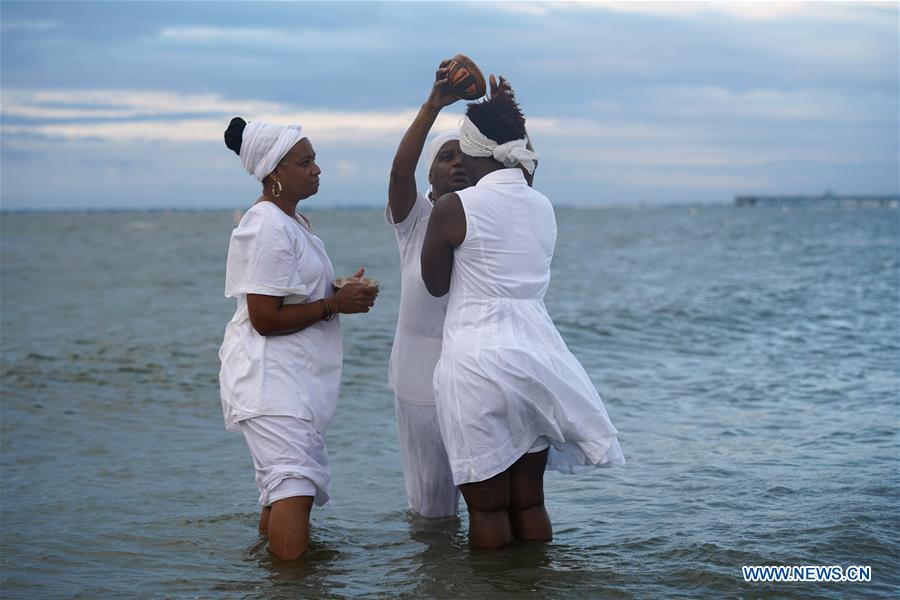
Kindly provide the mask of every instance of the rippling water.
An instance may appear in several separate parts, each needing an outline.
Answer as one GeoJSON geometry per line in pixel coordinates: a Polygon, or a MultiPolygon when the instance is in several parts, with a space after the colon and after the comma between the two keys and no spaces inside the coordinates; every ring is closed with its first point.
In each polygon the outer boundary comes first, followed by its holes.
{"type": "Polygon", "coordinates": [[[602,393],[630,463],[622,469],[571,476],[548,474],[545,483],[555,542],[473,554],[466,548],[466,520],[426,523],[407,516],[386,368],[399,301],[397,248],[378,211],[313,211],[311,217],[340,274],[362,265],[383,283],[380,300],[371,314],[344,318],[345,366],[340,406],[326,438],[332,466],[331,503],[313,512],[312,552],[294,565],[271,560],[255,531],[258,512],[251,460],[240,436],[224,431],[217,387],[217,350],[234,304],[221,296],[232,213],[2,215],[2,594],[6,597],[348,597],[352,596],[645,597],[752,596],[772,591],[780,597],[896,596],[900,591],[900,267],[896,209],[779,210],[720,207],[629,210],[558,210],[559,240],[547,306],[559,329],[602,393]],[[744,584],[740,565],[871,565],[872,584],[744,584]]]}

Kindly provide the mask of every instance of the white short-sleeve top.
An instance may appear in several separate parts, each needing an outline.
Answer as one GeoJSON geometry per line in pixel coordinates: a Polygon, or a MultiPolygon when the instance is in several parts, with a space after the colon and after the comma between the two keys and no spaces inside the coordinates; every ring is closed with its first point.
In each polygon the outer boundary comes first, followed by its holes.
{"type": "Polygon", "coordinates": [[[246,212],[231,236],[227,260],[225,296],[237,299],[237,310],[227,326],[219,354],[221,362],[220,379],[221,400],[227,429],[236,431],[238,421],[257,416],[293,416],[311,421],[318,431],[324,432],[334,413],[339,392],[342,363],[342,346],[339,319],[318,322],[297,333],[278,336],[261,336],[250,323],[246,297],[248,293],[284,297],[284,304],[313,302],[331,295],[334,271],[323,242],[299,219],[290,217],[270,201],[257,202],[246,212]]]}
{"type": "Polygon", "coordinates": [[[434,405],[433,372],[440,355],[444,322],[449,297],[435,298],[426,290],[421,274],[420,257],[430,215],[432,211],[432,204],[423,193],[418,193],[415,203],[407,217],[399,223],[394,223],[389,205],[385,209],[385,220],[393,226],[400,254],[401,280],[401,294],[398,321],[389,364],[389,385],[398,397],[408,402],[426,405],[434,405]]]}

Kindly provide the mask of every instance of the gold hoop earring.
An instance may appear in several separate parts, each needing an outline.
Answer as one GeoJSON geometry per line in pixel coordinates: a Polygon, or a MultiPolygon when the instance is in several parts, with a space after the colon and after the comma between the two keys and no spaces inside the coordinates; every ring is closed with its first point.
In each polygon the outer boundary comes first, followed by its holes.
{"type": "Polygon", "coordinates": [[[281,183],[281,182],[276,180],[273,185],[272,188],[272,192],[273,196],[277,198],[280,197],[282,190],[283,192],[283,187],[281,183]]]}

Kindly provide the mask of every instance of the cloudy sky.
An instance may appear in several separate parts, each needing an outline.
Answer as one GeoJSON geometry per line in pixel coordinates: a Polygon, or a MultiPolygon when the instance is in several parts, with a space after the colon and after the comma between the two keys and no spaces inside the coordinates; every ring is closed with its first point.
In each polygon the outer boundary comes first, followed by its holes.
{"type": "MultiPolygon", "coordinates": [[[[324,173],[320,194],[311,200],[321,206],[381,205],[385,200],[389,167],[398,141],[429,90],[440,59],[463,51],[486,71],[505,74],[514,86],[542,161],[535,184],[558,205],[622,205],[729,201],[740,193],[899,193],[898,3],[521,3],[331,2],[327,3],[151,2],[4,2],[0,5],[2,157],[2,208],[6,210],[63,208],[242,207],[256,199],[258,186],[223,143],[222,132],[232,116],[303,124],[316,147],[324,173]]],[[[445,111],[437,126],[454,128],[465,107],[459,102],[445,111]]]]}

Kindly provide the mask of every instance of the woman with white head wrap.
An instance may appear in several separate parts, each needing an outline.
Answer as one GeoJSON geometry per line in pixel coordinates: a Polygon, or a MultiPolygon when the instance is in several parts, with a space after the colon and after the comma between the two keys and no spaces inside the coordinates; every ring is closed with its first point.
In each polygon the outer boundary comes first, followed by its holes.
{"type": "Polygon", "coordinates": [[[468,187],[469,182],[461,163],[458,132],[454,131],[438,134],[429,143],[425,153],[425,171],[430,187],[423,193],[417,190],[415,170],[428,134],[440,111],[458,99],[447,82],[447,60],[439,65],[428,97],[405,134],[397,150],[390,176],[388,202],[385,208],[385,220],[393,227],[400,255],[401,281],[400,309],[389,365],[389,384],[395,394],[395,406],[405,485],[409,508],[415,514],[428,518],[452,517],[458,513],[459,493],[453,482],[447,457],[440,434],[434,402],[432,376],[440,351],[446,300],[432,297],[423,286],[420,269],[420,254],[433,201],[443,194],[468,187]]]}
{"type": "Polygon", "coordinates": [[[320,173],[312,143],[299,126],[280,126],[234,118],[225,134],[226,145],[240,156],[244,168],[263,184],[262,194],[244,214],[231,236],[226,269],[225,296],[236,298],[237,308],[226,329],[221,351],[220,389],[226,429],[242,433],[252,455],[262,508],[259,530],[269,537],[269,549],[281,559],[296,559],[308,548],[309,516],[313,504],[322,505],[328,500],[329,473],[323,436],[335,409],[340,384],[342,351],[338,314],[368,312],[378,292],[375,287],[355,283],[333,291],[334,272],[323,242],[312,233],[307,219],[295,211],[298,203],[318,192],[320,173]]]}
{"type": "Polygon", "coordinates": [[[423,280],[433,296],[449,295],[440,359],[433,373],[438,420],[454,478],[468,506],[470,544],[484,548],[500,547],[513,539],[543,541],[552,539],[552,528],[544,506],[543,477],[546,466],[568,473],[580,468],[610,466],[624,463],[616,432],[586,371],[569,351],[544,307],[556,237],[556,221],[550,200],[529,186],[538,158],[528,145],[524,118],[503,78],[498,86],[491,75],[491,100],[470,104],[459,134],[463,164],[474,186],[438,198],[431,215],[421,255],[423,280]]]}

